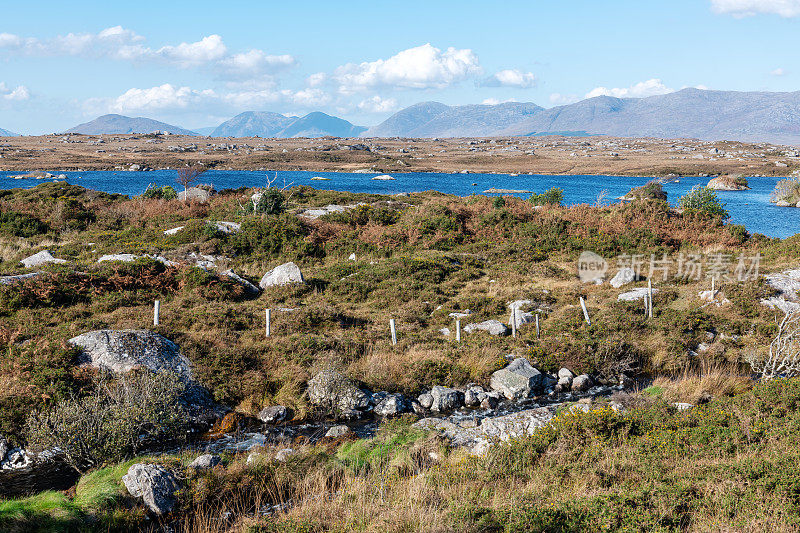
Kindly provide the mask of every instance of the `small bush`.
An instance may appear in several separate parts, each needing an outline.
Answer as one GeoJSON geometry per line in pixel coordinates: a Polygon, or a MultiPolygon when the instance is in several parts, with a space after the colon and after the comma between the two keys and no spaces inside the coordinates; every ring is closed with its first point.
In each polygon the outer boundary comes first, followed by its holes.
{"type": "Polygon", "coordinates": [[[552,188],[540,194],[533,193],[529,200],[532,204],[537,206],[546,205],[561,205],[563,201],[563,190],[560,188],[552,188]]]}
{"type": "Polygon", "coordinates": [[[689,192],[679,199],[678,205],[686,212],[696,213],[713,217],[718,217],[725,221],[730,217],[729,213],[725,210],[725,206],[717,197],[715,192],[708,187],[696,186],[689,192]]]}
{"type": "Polygon", "coordinates": [[[173,187],[169,186],[158,187],[152,186],[148,186],[147,190],[142,194],[142,198],[149,199],[155,199],[172,200],[177,199],[177,193],[173,187]]]}
{"type": "Polygon", "coordinates": [[[274,188],[269,188],[259,194],[256,200],[249,201],[242,209],[243,214],[261,214],[276,215],[285,212],[285,197],[282,191],[274,188]]]}
{"type": "Polygon", "coordinates": [[[493,200],[493,206],[495,209],[499,209],[504,208],[506,204],[505,199],[501,196],[499,197],[495,197],[493,200]]]}

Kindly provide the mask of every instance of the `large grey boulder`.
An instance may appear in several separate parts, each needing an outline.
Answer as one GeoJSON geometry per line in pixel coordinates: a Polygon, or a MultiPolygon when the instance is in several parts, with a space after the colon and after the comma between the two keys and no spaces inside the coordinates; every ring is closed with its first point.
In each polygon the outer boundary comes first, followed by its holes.
{"type": "Polygon", "coordinates": [[[26,268],[32,268],[50,263],[59,264],[67,263],[62,259],[58,259],[51,255],[48,250],[43,250],[20,261],[24,266],[26,268]]]}
{"type": "Polygon", "coordinates": [[[192,380],[191,366],[189,360],[182,355],[177,345],[159,334],[148,330],[95,330],[69,339],[69,343],[80,348],[84,356],[92,366],[109,370],[116,373],[123,373],[141,367],[157,372],[166,371],[176,374],[186,380],[192,380]]]}
{"type": "Polygon", "coordinates": [[[493,390],[500,392],[508,399],[516,399],[529,396],[532,393],[541,388],[543,378],[543,374],[531,365],[527,359],[523,358],[515,359],[506,367],[493,373],[490,381],[490,385],[493,390]]]}
{"type": "Polygon", "coordinates": [[[478,331],[485,331],[492,335],[499,336],[506,335],[508,332],[508,328],[498,320],[488,320],[483,322],[470,324],[464,328],[464,332],[468,334],[478,331]]]}
{"type": "Polygon", "coordinates": [[[409,403],[402,394],[392,393],[394,394],[388,394],[375,404],[374,411],[375,414],[383,417],[390,417],[398,415],[409,410],[409,403]]]}
{"type": "Polygon", "coordinates": [[[213,192],[204,188],[196,187],[190,187],[183,191],[178,192],[178,199],[182,201],[190,200],[195,201],[202,203],[206,203],[210,198],[213,192]]]}
{"type": "Polygon", "coordinates": [[[174,475],[159,465],[138,463],[131,466],[126,474],[122,477],[122,481],[129,493],[134,497],[141,498],[145,504],[154,514],[161,515],[167,513],[172,510],[176,502],[175,494],[179,488],[178,480],[174,475]]]}
{"type": "Polygon", "coordinates": [[[267,407],[261,410],[258,415],[259,420],[265,423],[272,423],[272,424],[284,421],[291,417],[289,411],[285,406],[278,405],[267,407]]]}
{"type": "Polygon", "coordinates": [[[359,413],[368,409],[370,405],[370,398],[365,392],[357,388],[346,376],[335,370],[323,370],[308,381],[307,392],[310,402],[314,405],[332,411],[339,417],[348,419],[357,418],[359,413]]]}
{"type": "Polygon", "coordinates": [[[440,412],[447,411],[451,411],[462,406],[464,396],[462,392],[458,390],[437,385],[431,389],[430,394],[432,398],[432,402],[430,408],[431,410],[440,412]]]}
{"type": "MultiPolygon", "coordinates": [[[[640,300],[645,298],[648,292],[648,288],[644,287],[639,287],[618,295],[618,301],[626,301],[630,302],[640,300]]],[[[655,295],[659,290],[654,288],[651,292],[655,295]]]]}
{"type": "Polygon", "coordinates": [[[590,376],[583,374],[575,377],[572,381],[571,390],[575,392],[584,392],[588,390],[592,387],[593,382],[590,376]]]}
{"type": "Polygon", "coordinates": [[[281,286],[296,283],[304,283],[304,278],[298,266],[293,261],[274,268],[266,273],[262,278],[259,285],[264,289],[274,286],[281,286]]]}
{"type": "Polygon", "coordinates": [[[632,268],[626,267],[620,269],[614,277],[609,282],[611,286],[615,288],[619,288],[634,281],[636,278],[636,273],[632,268]]]}

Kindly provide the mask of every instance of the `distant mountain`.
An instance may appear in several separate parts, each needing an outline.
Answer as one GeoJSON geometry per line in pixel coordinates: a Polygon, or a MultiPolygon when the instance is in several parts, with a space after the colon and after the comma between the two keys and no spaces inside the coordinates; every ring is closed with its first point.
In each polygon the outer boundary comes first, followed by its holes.
{"type": "Polygon", "coordinates": [[[313,112],[297,119],[275,135],[277,137],[284,138],[307,137],[311,138],[324,136],[345,137],[355,137],[368,129],[366,127],[356,126],[346,120],[336,117],[331,116],[321,112],[313,112]]]}
{"type": "Polygon", "coordinates": [[[149,133],[157,131],[165,131],[173,134],[188,135],[197,135],[197,133],[180,127],[168,124],[151,119],[141,117],[133,118],[115,114],[108,114],[99,117],[91,121],[74,127],[64,133],[88,134],[89,135],[112,134],[149,133]]]}
{"type": "Polygon", "coordinates": [[[279,113],[248,111],[240,114],[223,123],[213,130],[211,137],[252,137],[256,136],[263,137],[274,137],[285,128],[297,119],[297,117],[287,117],[279,113]]]}
{"type": "Polygon", "coordinates": [[[712,91],[691,88],[668,94],[638,99],[624,99],[602,96],[548,109],[531,104],[506,103],[493,106],[482,105],[448,106],[434,102],[418,104],[400,111],[382,123],[366,131],[362,136],[441,137],[503,136],[543,135],[584,132],[591,134],[636,137],[680,138],[685,137],[713,140],[767,141],[793,144],[800,143],[800,92],[785,93],[712,91]]]}
{"type": "Polygon", "coordinates": [[[0,128],[0,137],[7,137],[18,136],[18,134],[11,132],[11,131],[0,128]]]}
{"type": "Polygon", "coordinates": [[[209,126],[211,127],[194,128],[191,130],[202,136],[210,136],[217,127],[218,126],[209,126]]]}

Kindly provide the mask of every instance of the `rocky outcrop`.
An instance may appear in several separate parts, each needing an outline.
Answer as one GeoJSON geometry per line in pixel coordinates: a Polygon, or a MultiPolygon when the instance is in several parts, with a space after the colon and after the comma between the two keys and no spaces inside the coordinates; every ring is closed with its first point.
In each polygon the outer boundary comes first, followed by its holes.
{"type": "Polygon", "coordinates": [[[259,285],[263,289],[275,286],[280,286],[297,283],[305,283],[304,278],[298,266],[293,261],[274,268],[266,273],[262,278],[259,285]]]}
{"type": "Polygon", "coordinates": [[[214,191],[207,190],[206,188],[196,187],[190,187],[183,191],[178,192],[178,199],[181,201],[185,201],[189,200],[204,203],[208,202],[214,191]]]}
{"type": "Polygon", "coordinates": [[[98,330],[88,332],[70,339],[69,343],[80,348],[86,361],[94,367],[101,368],[117,373],[127,372],[136,368],[143,367],[153,371],[168,371],[188,380],[192,380],[191,363],[181,354],[177,345],[159,334],[148,330],[98,330]]]}
{"type": "Polygon", "coordinates": [[[731,191],[736,191],[749,190],[748,181],[744,178],[737,178],[729,176],[720,176],[711,179],[707,184],[707,188],[714,190],[731,191]]]}
{"type": "Polygon", "coordinates": [[[67,263],[65,259],[58,259],[51,255],[48,250],[43,250],[20,261],[25,268],[34,268],[48,263],[59,264],[67,263]]]}
{"type": "Polygon", "coordinates": [[[458,390],[438,385],[433,387],[429,393],[432,399],[432,401],[429,408],[433,411],[442,412],[451,411],[460,407],[463,405],[463,393],[458,390]]]}
{"type": "Polygon", "coordinates": [[[133,254],[128,254],[124,253],[122,254],[109,254],[101,256],[98,260],[98,263],[110,261],[129,262],[134,262],[141,257],[133,254]]]}
{"type": "Polygon", "coordinates": [[[636,279],[636,275],[635,271],[631,268],[626,267],[619,270],[609,282],[611,286],[615,288],[619,288],[634,281],[636,279]]]}
{"type": "Polygon", "coordinates": [[[218,221],[213,223],[213,227],[219,232],[229,235],[238,233],[241,229],[241,225],[237,223],[233,222],[223,221],[218,221]]]}
{"type": "Polygon", "coordinates": [[[7,285],[11,285],[17,283],[23,282],[29,280],[34,279],[40,276],[40,272],[33,272],[31,273],[16,275],[0,276],[0,284],[7,285]]]}
{"type": "Polygon", "coordinates": [[[122,481],[129,493],[134,497],[141,498],[150,511],[158,515],[162,515],[171,511],[176,502],[175,494],[179,488],[178,480],[175,476],[160,465],[138,463],[131,466],[126,474],[122,477],[122,481]]]}
{"type": "Polygon", "coordinates": [[[310,402],[314,405],[331,412],[334,416],[344,419],[360,419],[370,407],[370,397],[363,391],[356,387],[354,383],[338,371],[332,370],[323,370],[313,377],[308,383],[307,392],[310,402]]]}
{"type": "Polygon", "coordinates": [[[507,335],[509,329],[498,320],[488,320],[483,322],[470,324],[464,328],[464,333],[470,334],[479,331],[487,331],[490,335],[499,336],[507,335]]]}
{"type": "Polygon", "coordinates": [[[512,400],[527,397],[541,388],[543,381],[543,374],[531,365],[527,359],[523,358],[517,358],[504,368],[493,373],[491,377],[490,384],[492,389],[501,393],[507,398],[512,400]]]}
{"type": "Polygon", "coordinates": [[[764,276],[766,283],[775,290],[778,294],[761,300],[761,304],[781,311],[788,314],[800,311],[800,302],[798,302],[798,296],[800,293],[800,269],[792,269],[777,273],[768,274],[764,276]]]}
{"type": "MultiPolygon", "coordinates": [[[[646,297],[648,292],[648,288],[644,287],[639,287],[624,293],[622,293],[617,297],[618,301],[626,301],[630,302],[640,300],[646,297]]],[[[657,294],[658,289],[652,289],[653,294],[657,294]]]]}

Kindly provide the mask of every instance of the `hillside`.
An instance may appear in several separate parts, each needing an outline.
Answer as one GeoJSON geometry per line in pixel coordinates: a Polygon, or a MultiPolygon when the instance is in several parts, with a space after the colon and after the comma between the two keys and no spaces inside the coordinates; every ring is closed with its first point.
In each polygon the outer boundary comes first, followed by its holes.
{"type": "Polygon", "coordinates": [[[366,131],[364,136],[441,137],[497,136],[522,136],[549,133],[579,132],[626,137],[693,138],[707,140],[769,141],[793,144],[800,143],[800,93],[712,91],[689,88],[674,93],[638,99],[624,99],[602,96],[545,110],[533,104],[506,103],[493,106],[484,105],[448,106],[434,102],[415,105],[400,111],[382,123],[366,131]]]}
{"type": "Polygon", "coordinates": [[[346,120],[319,112],[313,112],[295,120],[275,135],[277,138],[318,137],[326,136],[343,137],[355,137],[364,132],[367,128],[360,126],[356,126],[346,120]]]}
{"type": "Polygon", "coordinates": [[[291,124],[297,117],[290,118],[278,113],[249,111],[240,114],[219,125],[209,135],[213,137],[274,137],[282,130],[291,124]]]}
{"type": "Polygon", "coordinates": [[[144,133],[150,133],[158,131],[174,134],[187,135],[197,135],[197,133],[183,128],[147,118],[141,117],[132,118],[116,114],[108,114],[99,117],[89,122],[78,125],[64,132],[90,135],[144,133]]]}

